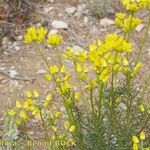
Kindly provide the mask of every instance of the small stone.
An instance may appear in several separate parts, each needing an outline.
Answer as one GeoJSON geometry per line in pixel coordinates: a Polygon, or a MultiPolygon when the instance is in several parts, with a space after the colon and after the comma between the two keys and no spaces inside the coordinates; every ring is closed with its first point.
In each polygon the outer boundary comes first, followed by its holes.
{"type": "Polygon", "coordinates": [[[79,12],[83,12],[85,10],[86,6],[86,4],[82,4],[78,6],[77,11],[79,12]]]}
{"type": "Polygon", "coordinates": [[[42,26],[42,24],[40,22],[36,24],[38,27],[42,26]]]}
{"type": "Polygon", "coordinates": [[[106,27],[116,24],[115,23],[114,21],[110,19],[105,17],[106,18],[101,19],[100,24],[101,26],[106,27]]]}
{"type": "Polygon", "coordinates": [[[14,78],[18,73],[14,70],[10,70],[9,73],[12,78],[14,78]]]}
{"type": "Polygon", "coordinates": [[[47,13],[51,12],[53,9],[53,7],[48,6],[44,8],[44,12],[47,13]]]}
{"type": "Polygon", "coordinates": [[[48,2],[53,3],[54,3],[54,0],[47,0],[48,2]]]}
{"type": "Polygon", "coordinates": [[[76,8],[74,7],[69,7],[64,10],[70,15],[74,14],[76,10],[76,8]]]}
{"type": "Polygon", "coordinates": [[[81,47],[77,45],[76,45],[72,47],[73,51],[76,53],[77,53],[85,50],[81,47]]]}
{"type": "Polygon", "coordinates": [[[8,47],[8,43],[9,45],[11,41],[10,41],[8,37],[4,37],[2,40],[2,48],[4,49],[8,47]]]}
{"type": "Polygon", "coordinates": [[[15,48],[16,51],[19,51],[20,49],[19,45],[18,47],[17,45],[15,48]]]}
{"type": "Polygon", "coordinates": [[[84,23],[87,24],[89,20],[88,17],[85,16],[83,20],[84,23]]]}
{"type": "Polygon", "coordinates": [[[35,73],[38,74],[45,74],[47,71],[44,69],[40,69],[35,73]]]}
{"type": "Polygon", "coordinates": [[[124,103],[120,103],[119,106],[119,108],[123,110],[127,110],[127,107],[124,103]]]}
{"type": "Polygon", "coordinates": [[[139,32],[140,32],[144,29],[145,25],[144,24],[140,24],[136,27],[136,31],[139,32]]]}
{"type": "Polygon", "coordinates": [[[150,49],[147,49],[148,55],[150,55],[150,49]]]}
{"type": "Polygon", "coordinates": [[[16,80],[10,80],[10,84],[8,85],[12,88],[13,87],[19,87],[19,82],[16,80]]]}
{"type": "Polygon", "coordinates": [[[51,35],[59,33],[58,32],[58,30],[53,29],[48,32],[48,37],[51,35]]]}
{"type": "Polygon", "coordinates": [[[22,41],[23,39],[23,35],[20,35],[15,38],[19,41],[22,41]]]}
{"type": "Polygon", "coordinates": [[[68,24],[66,22],[58,20],[54,20],[51,25],[52,25],[53,28],[58,29],[68,29],[68,24]]]}

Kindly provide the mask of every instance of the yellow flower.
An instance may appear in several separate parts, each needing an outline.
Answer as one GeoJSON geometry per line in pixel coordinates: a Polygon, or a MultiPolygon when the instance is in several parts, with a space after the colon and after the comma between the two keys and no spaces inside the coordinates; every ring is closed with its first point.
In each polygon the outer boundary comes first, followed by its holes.
{"type": "Polygon", "coordinates": [[[38,98],[39,97],[39,93],[35,88],[33,91],[33,96],[34,98],[38,98]]]}
{"type": "Polygon", "coordinates": [[[27,45],[28,44],[32,43],[32,36],[27,34],[24,36],[24,41],[27,45]]]}
{"type": "Polygon", "coordinates": [[[141,112],[145,112],[145,108],[143,104],[140,104],[139,108],[141,112]]]}
{"type": "Polygon", "coordinates": [[[140,23],[141,25],[141,19],[140,19],[136,17],[131,16],[131,15],[127,17],[126,16],[124,13],[117,13],[116,16],[115,21],[116,25],[120,28],[125,32],[128,32],[135,29],[140,23]]]}
{"type": "Polygon", "coordinates": [[[69,129],[70,132],[74,132],[76,128],[76,126],[75,125],[71,125],[69,129]]]}
{"type": "Polygon", "coordinates": [[[21,108],[21,104],[19,100],[16,100],[16,108],[21,108]]]}
{"type": "Polygon", "coordinates": [[[90,51],[94,51],[97,50],[97,45],[95,44],[89,44],[89,47],[88,47],[90,51]]]}
{"type": "Polygon", "coordinates": [[[35,108],[32,112],[33,117],[34,116],[39,114],[40,112],[41,111],[37,108],[35,108]]]}
{"type": "Polygon", "coordinates": [[[141,9],[143,9],[150,6],[150,1],[148,0],[122,0],[122,4],[125,6],[126,10],[130,11],[135,12],[141,9]]]}
{"type": "Polygon", "coordinates": [[[22,120],[27,120],[28,118],[26,112],[23,110],[21,110],[19,114],[20,118],[24,119],[22,120]]]}
{"type": "Polygon", "coordinates": [[[23,108],[27,109],[33,104],[33,100],[31,99],[27,99],[23,104],[23,108]]]}
{"type": "Polygon", "coordinates": [[[41,27],[37,28],[33,26],[31,28],[30,26],[27,30],[26,34],[24,36],[24,42],[27,44],[29,44],[33,42],[33,41],[36,42],[42,42],[44,39],[47,33],[47,30],[45,28],[41,27]]]}
{"type": "Polygon", "coordinates": [[[120,19],[124,19],[126,15],[125,13],[119,12],[117,13],[116,14],[116,18],[120,19]]]}
{"type": "Polygon", "coordinates": [[[47,44],[49,45],[58,46],[62,43],[63,37],[57,34],[52,34],[54,35],[50,35],[47,40],[47,44]]]}
{"type": "Polygon", "coordinates": [[[55,74],[58,73],[59,70],[57,66],[55,65],[52,66],[51,67],[50,65],[49,70],[51,74],[55,74]]]}
{"type": "Polygon", "coordinates": [[[52,94],[50,93],[49,92],[45,99],[44,107],[48,108],[46,107],[48,107],[50,102],[52,99],[52,94]]]}
{"type": "Polygon", "coordinates": [[[133,135],[132,138],[133,143],[134,143],[138,144],[139,142],[139,140],[137,136],[135,135],[133,135]]]}
{"type": "Polygon", "coordinates": [[[44,76],[46,80],[51,81],[52,79],[51,75],[48,73],[47,72],[44,76]]]}
{"type": "Polygon", "coordinates": [[[27,107],[26,110],[33,111],[35,110],[35,107],[31,105],[27,107]]]}
{"type": "Polygon", "coordinates": [[[17,127],[21,125],[21,121],[17,119],[15,120],[15,124],[17,127]]]}
{"type": "Polygon", "coordinates": [[[59,138],[61,140],[65,140],[65,136],[66,135],[63,134],[59,135],[58,139],[59,138]]]}
{"type": "Polygon", "coordinates": [[[128,66],[129,64],[128,60],[124,57],[123,60],[123,66],[128,66]]]}
{"type": "Polygon", "coordinates": [[[60,118],[61,114],[61,112],[56,112],[55,115],[56,118],[60,118]]]}
{"type": "Polygon", "coordinates": [[[80,96],[81,95],[77,92],[75,92],[74,96],[75,100],[79,100],[80,96]]]}
{"type": "Polygon", "coordinates": [[[9,115],[13,117],[13,115],[14,117],[16,113],[13,109],[9,109],[7,112],[9,115]]]}
{"type": "Polygon", "coordinates": [[[62,65],[61,69],[60,70],[61,73],[65,73],[66,71],[66,66],[62,65]]]}
{"type": "Polygon", "coordinates": [[[109,79],[109,70],[108,69],[104,69],[100,75],[99,76],[99,80],[103,82],[104,83],[106,83],[109,79]]]}
{"type": "Polygon", "coordinates": [[[138,63],[137,63],[133,69],[133,72],[131,73],[131,77],[134,77],[138,71],[142,68],[142,63],[140,62],[138,63]]]}
{"type": "Polygon", "coordinates": [[[80,73],[81,71],[82,73],[83,69],[79,63],[77,63],[76,66],[76,71],[80,73]]]}
{"type": "Polygon", "coordinates": [[[142,63],[140,61],[134,68],[135,73],[136,72],[141,69],[142,65],[142,63]]]}
{"type": "Polygon", "coordinates": [[[138,144],[137,143],[133,143],[133,150],[138,150],[138,144]]]}
{"type": "Polygon", "coordinates": [[[49,101],[53,100],[52,99],[52,94],[50,93],[48,93],[47,97],[46,95],[46,100],[49,101]]]}
{"type": "Polygon", "coordinates": [[[140,139],[143,140],[145,140],[145,132],[143,131],[141,131],[140,135],[140,139]]]}
{"type": "Polygon", "coordinates": [[[60,87],[61,85],[61,93],[63,94],[67,92],[68,90],[72,88],[72,85],[67,81],[63,81],[65,82],[61,83],[60,87]]]}
{"type": "Polygon", "coordinates": [[[25,92],[25,96],[28,98],[31,98],[32,96],[32,92],[28,90],[25,92]]]}
{"type": "Polygon", "coordinates": [[[53,126],[51,127],[52,131],[57,132],[57,130],[56,126],[53,126]]]}
{"type": "Polygon", "coordinates": [[[64,122],[64,127],[67,131],[68,130],[70,126],[70,122],[68,120],[64,122]]]}
{"type": "Polygon", "coordinates": [[[41,27],[40,27],[38,28],[37,29],[38,41],[41,42],[43,41],[47,33],[47,30],[45,28],[41,27]]]}

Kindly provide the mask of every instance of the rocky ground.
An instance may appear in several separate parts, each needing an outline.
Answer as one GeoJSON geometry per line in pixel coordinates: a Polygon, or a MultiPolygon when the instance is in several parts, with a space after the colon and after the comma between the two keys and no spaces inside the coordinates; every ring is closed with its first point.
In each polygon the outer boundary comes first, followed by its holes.
{"type": "MultiPolygon", "coordinates": [[[[90,41],[93,41],[99,37],[103,38],[105,34],[114,32],[121,33],[115,26],[113,19],[115,11],[119,11],[114,6],[111,13],[106,16],[102,18],[98,18],[92,14],[89,6],[90,2],[85,1],[69,0],[61,0],[63,1],[55,0],[48,0],[35,4],[34,21],[30,21],[30,25],[34,24],[37,26],[45,25],[48,28],[49,32],[48,34],[57,33],[55,32],[62,34],[64,38],[64,41],[60,49],[64,51],[66,47],[70,46],[74,47],[74,50],[77,51],[81,49],[87,49],[87,46],[90,41]]],[[[43,79],[43,75],[46,71],[45,66],[43,62],[36,52],[36,50],[31,46],[25,45],[22,41],[25,28],[19,32],[11,38],[8,36],[4,36],[1,41],[0,54],[0,101],[1,103],[0,108],[1,112],[5,110],[5,108],[10,106],[19,96],[21,100],[23,96],[23,92],[27,89],[31,89],[35,88],[39,89],[41,95],[46,92],[51,88],[47,82],[43,79]]],[[[150,49],[150,44],[148,43],[145,48],[144,53],[144,57],[145,66],[144,71],[149,71],[150,49]]],[[[145,21],[136,29],[134,36],[134,41],[138,41],[143,33],[145,26],[145,21]]],[[[54,62],[56,57],[52,49],[45,47],[44,50],[51,65],[54,62]]],[[[146,12],[145,12],[140,15],[146,22],[146,12]]]]}

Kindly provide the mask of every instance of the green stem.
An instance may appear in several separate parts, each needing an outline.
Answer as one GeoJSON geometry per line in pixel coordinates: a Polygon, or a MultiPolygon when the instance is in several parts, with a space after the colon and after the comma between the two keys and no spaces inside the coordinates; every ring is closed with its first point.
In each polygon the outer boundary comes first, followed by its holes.
{"type": "Polygon", "coordinates": [[[99,83],[100,81],[99,86],[99,117],[101,114],[101,109],[103,101],[103,90],[104,86],[102,82],[100,80],[99,83]]]}
{"type": "Polygon", "coordinates": [[[60,67],[62,67],[63,63],[62,62],[61,56],[59,52],[58,47],[55,47],[55,49],[58,59],[60,67]]]}
{"type": "Polygon", "coordinates": [[[74,66],[74,70],[76,74],[77,78],[77,80],[81,94],[81,98],[84,102],[84,94],[80,80],[79,75],[79,74],[76,70],[76,63],[77,62],[73,61],[74,66]]]}
{"type": "Polygon", "coordinates": [[[49,141],[49,136],[47,132],[47,131],[43,117],[42,112],[40,107],[39,106],[40,115],[40,119],[41,117],[42,124],[45,134],[45,135],[49,141]]]}
{"type": "Polygon", "coordinates": [[[93,90],[91,86],[90,91],[90,99],[92,111],[93,115],[95,113],[94,108],[93,95],[93,90]]]}
{"type": "Polygon", "coordinates": [[[40,56],[41,56],[47,67],[49,70],[49,64],[46,58],[46,57],[40,48],[40,46],[38,45],[36,45],[36,48],[40,56]]]}
{"type": "MultiPolygon", "coordinates": [[[[132,12],[131,15],[131,19],[129,25],[129,30],[132,24],[132,20],[134,16],[134,12],[132,12]]],[[[132,31],[129,31],[127,35],[126,33],[126,40],[128,41],[130,36],[130,32],[132,31]]]]}

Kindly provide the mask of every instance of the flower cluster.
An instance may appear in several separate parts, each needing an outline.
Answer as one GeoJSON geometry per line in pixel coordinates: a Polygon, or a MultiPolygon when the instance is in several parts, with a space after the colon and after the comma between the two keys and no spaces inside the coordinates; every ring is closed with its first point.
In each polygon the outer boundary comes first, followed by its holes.
{"type": "Polygon", "coordinates": [[[120,13],[116,13],[116,16],[115,21],[116,25],[120,28],[125,32],[128,32],[135,29],[141,22],[141,21],[138,17],[134,17],[130,15],[131,16],[126,17],[126,14],[121,12],[120,13]]]}
{"type": "Polygon", "coordinates": [[[125,6],[126,10],[134,12],[139,10],[142,9],[149,7],[150,7],[150,1],[148,0],[122,0],[122,4],[125,6]]]}
{"type": "Polygon", "coordinates": [[[42,42],[44,39],[47,33],[47,30],[45,28],[41,27],[35,28],[37,27],[31,26],[33,27],[29,27],[27,30],[26,34],[24,36],[24,42],[27,44],[29,44],[33,42],[42,42]]]}
{"type": "Polygon", "coordinates": [[[25,96],[26,94],[26,99],[23,104],[18,100],[16,100],[16,103],[14,108],[12,108],[8,109],[7,114],[14,118],[15,118],[15,123],[18,127],[19,126],[23,123],[24,123],[28,122],[31,118],[37,115],[39,115],[39,111],[40,113],[38,105],[36,104],[36,100],[39,96],[39,94],[37,90],[34,90],[32,94],[31,91],[26,91],[25,96]]]}
{"type": "MultiPolygon", "coordinates": [[[[133,135],[132,138],[133,146],[133,150],[138,150],[139,148],[139,144],[143,142],[145,139],[146,138],[145,133],[146,132],[142,131],[140,133],[140,141],[139,138],[135,135],[133,135]]],[[[142,148],[143,150],[143,145],[142,148]]]]}
{"type": "Polygon", "coordinates": [[[27,44],[29,44],[33,42],[40,42],[40,43],[44,41],[44,39],[48,38],[47,39],[47,44],[49,45],[56,46],[60,45],[63,39],[62,36],[58,35],[59,34],[54,34],[50,35],[47,37],[46,38],[47,33],[47,29],[46,29],[43,27],[37,27],[37,28],[33,26],[31,28],[30,26],[27,30],[26,34],[24,36],[24,42],[27,44]]]}
{"type": "Polygon", "coordinates": [[[97,43],[98,44],[90,44],[89,47],[88,59],[92,63],[94,70],[98,73],[100,81],[104,82],[108,81],[110,73],[111,73],[113,69],[114,72],[118,72],[126,71],[129,64],[129,63],[126,57],[126,54],[132,52],[132,44],[126,41],[123,36],[120,36],[116,34],[110,34],[106,35],[104,42],[103,42],[99,40],[97,43]]]}
{"type": "Polygon", "coordinates": [[[60,45],[63,39],[62,36],[61,36],[57,34],[52,34],[54,35],[49,36],[47,40],[47,44],[50,45],[56,46],[60,45]]]}

